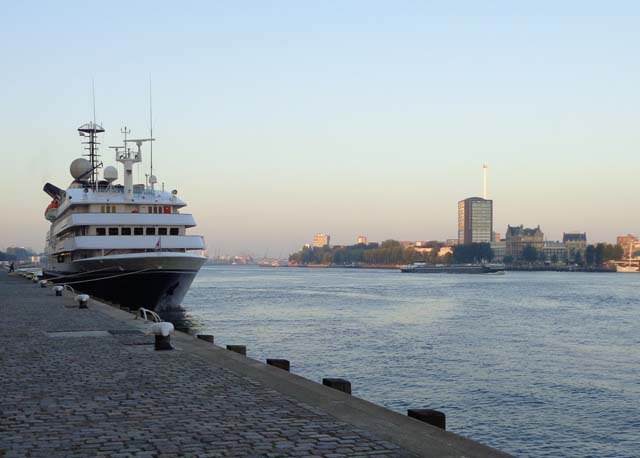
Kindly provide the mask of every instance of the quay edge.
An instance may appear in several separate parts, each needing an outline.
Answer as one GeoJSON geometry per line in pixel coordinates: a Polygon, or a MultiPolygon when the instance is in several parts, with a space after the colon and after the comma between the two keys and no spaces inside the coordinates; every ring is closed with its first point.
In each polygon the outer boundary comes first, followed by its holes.
{"type": "MultiPolygon", "coordinates": [[[[178,351],[168,358],[191,359],[192,364],[205,366],[207,370],[217,367],[250,381],[249,383],[275,391],[296,404],[305,406],[312,411],[320,411],[343,423],[353,426],[378,440],[382,440],[400,447],[397,452],[386,456],[459,457],[506,457],[510,455],[452,433],[437,428],[379,406],[253,359],[233,352],[181,332],[172,334],[172,343],[178,351]]],[[[66,291],[62,298],[56,297],[50,289],[35,288],[32,284],[16,278],[23,288],[32,288],[30,295],[51,311],[57,306],[66,309],[67,313],[95,314],[96,329],[100,329],[99,315],[111,323],[118,322],[123,328],[145,330],[147,325],[139,320],[134,320],[132,314],[93,299],[89,300],[89,310],[68,309],[74,297],[66,291]]],[[[146,358],[167,361],[167,352],[150,352],[146,358]]],[[[6,448],[0,433],[0,449],[6,448]]],[[[157,364],[157,370],[162,371],[165,365],[157,364]]],[[[190,388],[182,386],[181,391],[189,392],[190,388]]],[[[287,450],[282,450],[283,456],[287,456],[287,450]]],[[[0,280],[0,288],[6,286],[0,280]]],[[[84,364],[92,364],[89,359],[84,364]]],[[[172,421],[181,421],[178,417],[172,421]]],[[[188,421],[194,420],[187,416],[188,421]]]]}

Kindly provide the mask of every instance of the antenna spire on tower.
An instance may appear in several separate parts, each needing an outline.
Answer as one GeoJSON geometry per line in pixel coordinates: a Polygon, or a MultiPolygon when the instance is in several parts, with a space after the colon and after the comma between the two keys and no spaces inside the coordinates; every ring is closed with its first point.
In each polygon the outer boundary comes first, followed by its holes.
{"type": "Polygon", "coordinates": [[[487,183],[487,172],[488,166],[485,164],[483,164],[483,198],[488,200],[487,183]]]}
{"type": "MultiPolygon", "coordinates": [[[[153,121],[152,98],[152,89],[151,74],[149,74],[149,94],[150,126],[150,138],[153,138],[153,121]]],[[[150,147],[150,176],[154,175],[153,174],[153,142],[151,142],[150,147]]]]}

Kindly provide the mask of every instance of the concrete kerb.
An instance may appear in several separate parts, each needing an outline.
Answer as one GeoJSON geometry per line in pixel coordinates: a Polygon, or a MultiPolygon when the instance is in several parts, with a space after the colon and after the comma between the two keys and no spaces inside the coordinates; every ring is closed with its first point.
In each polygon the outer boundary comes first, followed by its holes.
{"type": "MultiPolygon", "coordinates": [[[[466,457],[470,458],[509,457],[508,454],[387,409],[354,396],[343,393],[297,375],[266,364],[255,359],[237,354],[217,345],[199,339],[191,335],[177,332],[172,335],[172,342],[182,350],[196,356],[207,364],[214,364],[242,376],[249,378],[302,403],[317,408],[338,419],[374,434],[382,439],[400,446],[408,451],[423,457],[466,457]]],[[[149,323],[134,319],[131,313],[91,298],[88,303],[91,310],[106,314],[128,326],[144,331],[149,323]]],[[[64,301],[73,302],[73,297],[69,294],[64,294],[64,301]]]]}

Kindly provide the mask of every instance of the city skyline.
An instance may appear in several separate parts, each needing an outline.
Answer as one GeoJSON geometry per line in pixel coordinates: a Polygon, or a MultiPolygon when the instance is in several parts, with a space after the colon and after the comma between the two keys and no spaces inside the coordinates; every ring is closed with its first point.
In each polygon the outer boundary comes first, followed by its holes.
{"type": "Polygon", "coordinates": [[[501,233],[509,225],[541,226],[550,240],[560,240],[564,231],[584,230],[592,241],[614,242],[617,235],[638,232],[640,217],[626,198],[633,195],[640,144],[636,132],[640,66],[633,52],[640,44],[636,21],[640,6],[627,1],[610,6],[586,2],[479,5],[465,1],[460,7],[409,3],[355,2],[346,5],[238,4],[223,2],[178,7],[155,2],[152,15],[145,4],[114,4],[97,19],[88,5],[10,4],[0,19],[3,54],[0,123],[3,135],[0,156],[13,166],[0,185],[3,196],[0,211],[11,218],[0,230],[0,247],[23,245],[41,251],[48,226],[42,214],[49,200],[41,189],[46,180],[64,188],[70,181],[67,165],[81,153],[76,128],[92,118],[91,81],[95,79],[97,120],[107,129],[101,151],[106,166],[116,163],[108,146],[121,143],[120,127],[127,125],[135,136],[148,136],[149,73],[154,85],[154,168],[161,182],[178,191],[199,225],[191,232],[204,235],[209,251],[291,253],[323,230],[339,245],[365,233],[369,240],[444,240],[457,235],[455,201],[482,194],[481,164],[490,165],[489,196],[494,202],[494,229],[501,233]]]}

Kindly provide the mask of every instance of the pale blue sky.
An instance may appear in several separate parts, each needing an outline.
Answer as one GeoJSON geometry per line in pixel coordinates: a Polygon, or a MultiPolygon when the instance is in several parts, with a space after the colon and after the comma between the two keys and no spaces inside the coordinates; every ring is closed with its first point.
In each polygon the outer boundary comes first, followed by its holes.
{"type": "MultiPolygon", "coordinates": [[[[42,213],[49,200],[41,190],[44,180],[64,187],[69,183],[68,164],[81,152],[75,128],[91,118],[91,78],[96,82],[97,117],[107,130],[105,145],[120,142],[120,126],[128,124],[136,135],[146,135],[148,123],[148,74],[153,78],[156,174],[186,200],[199,223],[197,232],[205,235],[210,252],[284,254],[310,240],[314,232],[328,232],[336,243],[352,243],[360,233],[371,239],[442,239],[456,236],[456,201],[481,192],[481,163],[488,162],[496,231],[503,233],[507,224],[540,225],[549,239],[561,238],[563,230],[585,230],[591,241],[613,241],[618,233],[638,232],[640,216],[636,209],[640,108],[640,4],[636,2],[348,2],[217,2],[65,2],[5,4],[0,19],[0,155],[4,161],[1,210],[6,222],[0,230],[0,247],[16,244],[42,248],[47,225],[42,213]]],[[[103,149],[106,163],[111,163],[111,152],[103,149]]]]}

